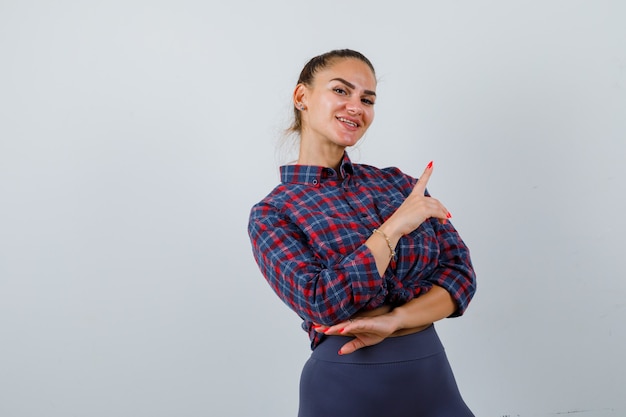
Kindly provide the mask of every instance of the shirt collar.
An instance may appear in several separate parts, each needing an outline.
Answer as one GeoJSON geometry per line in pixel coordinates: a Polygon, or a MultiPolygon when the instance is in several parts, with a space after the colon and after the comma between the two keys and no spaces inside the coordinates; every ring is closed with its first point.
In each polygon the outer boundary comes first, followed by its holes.
{"type": "MultiPolygon", "coordinates": [[[[300,165],[285,165],[280,167],[281,181],[286,184],[292,183],[319,187],[322,182],[326,180],[336,180],[338,176],[334,169],[320,166],[300,165]]],[[[352,162],[346,152],[344,153],[340,166],[340,171],[343,178],[347,178],[354,173],[352,162]]]]}

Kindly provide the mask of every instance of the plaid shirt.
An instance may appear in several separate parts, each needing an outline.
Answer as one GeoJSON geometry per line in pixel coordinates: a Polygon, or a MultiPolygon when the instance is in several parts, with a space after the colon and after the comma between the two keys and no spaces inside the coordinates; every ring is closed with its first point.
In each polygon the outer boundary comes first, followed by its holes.
{"type": "Polygon", "coordinates": [[[267,281],[280,298],[304,320],[303,327],[309,334],[312,348],[316,347],[324,336],[312,330],[312,323],[330,325],[348,319],[361,310],[371,310],[385,304],[396,306],[403,304],[437,285],[449,290],[458,308],[452,316],[459,316],[465,311],[475,291],[475,276],[468,249],[450,222],[442,225],[435,219],[428,220],[411,233],[402,237],[396,248],[397,260],[391,262],[383,277],[378,273],[373,255],[364,243],[378,226],[391,216],[412,190],[417,180],[394,168],[379,169],[371,166],[352,163],[346,153],[340,167],[342,182],[334,169],[315,166],[291,165],[281,167],[281,183],[266,197],[252,208],[248,228],[255,259],[267,281]]]}

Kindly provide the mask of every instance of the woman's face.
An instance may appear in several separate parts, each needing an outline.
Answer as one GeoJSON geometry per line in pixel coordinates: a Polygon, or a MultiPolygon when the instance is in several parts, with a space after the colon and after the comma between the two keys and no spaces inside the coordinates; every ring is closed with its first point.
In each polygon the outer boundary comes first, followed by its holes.
{"type": "Polygon", "coordinates": [[[374,118],[374,109],[376,81],[374,74],[368,65],[357,59],[349,58],[339,60],[317,73],[311,86],[301,86],[301,97],[296,89],[296,101],[300,101],[307,107],[302,116],[302,139],[319,141],[320,145],[329,145],[343,148],[355,145],[368,129],[374,118]]]}

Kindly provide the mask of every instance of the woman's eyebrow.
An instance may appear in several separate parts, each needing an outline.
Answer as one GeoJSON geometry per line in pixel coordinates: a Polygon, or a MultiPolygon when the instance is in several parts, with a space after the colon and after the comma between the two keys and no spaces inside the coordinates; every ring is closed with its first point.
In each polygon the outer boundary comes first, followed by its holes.
{"type": "MultiPolygon", "coordinates": [[[[355,89],[355,85],[342,78],[334,78],[329,81],[338,81],[353,89],[355,89]]],[[[374,91],[368,90],[364,90],[364,92],[367,96],[368,95],[376,96],[376,93],[374,91]]]]}

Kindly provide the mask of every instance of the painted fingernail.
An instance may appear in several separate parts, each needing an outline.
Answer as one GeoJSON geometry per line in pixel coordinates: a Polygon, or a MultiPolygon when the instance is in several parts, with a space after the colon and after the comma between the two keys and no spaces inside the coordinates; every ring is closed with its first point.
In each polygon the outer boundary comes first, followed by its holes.
{"type": "Polygon", "coordinates": [[[433,161],[430,161],[427,166],[427,169],[431,169],[433,165],[433,161]]]}
{"type": "Polygon", "coordinates": [[[343,355],[342,350],[341,352],[341,348],[338,352],[338,355],[343,355]]]}
{"type": "Polygon", "coordinates": [[[447,212],[447,215],[446,215],[448,219],[452,217],[451,213],[449,212],[447,212]]]}

